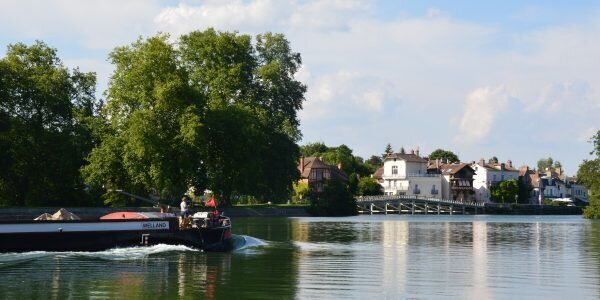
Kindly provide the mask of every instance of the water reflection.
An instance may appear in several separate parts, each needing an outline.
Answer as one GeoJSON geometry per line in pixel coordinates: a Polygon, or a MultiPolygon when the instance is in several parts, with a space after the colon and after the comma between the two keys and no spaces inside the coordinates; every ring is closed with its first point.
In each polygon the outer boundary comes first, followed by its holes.
{"type": "Polygon", "coordinates": [[[168,246],[114,250],[94,253],[48,253],[0,254],[0,299],[31,298],[129,298],[270,299],[392,298],[499,299],[543,298],[548,299],[600,299],[600,222],[590,222],[577,217],[434,216],[363,216],[348,218],[250,218],[236,220],[234,231],[245,245],[230,253],[206,253],[179,246],[168,246]]]}

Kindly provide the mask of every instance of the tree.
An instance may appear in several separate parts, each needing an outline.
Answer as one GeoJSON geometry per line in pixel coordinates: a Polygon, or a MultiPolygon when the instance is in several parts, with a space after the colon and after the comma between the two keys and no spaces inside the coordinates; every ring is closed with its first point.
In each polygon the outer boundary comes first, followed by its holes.
{"type": "Polygon", "coordinates": [[[499,159],[495,156],[493,156],[493,157],[489,159],[489,163],[496,163],[496,165],[499,161],[499,159]]]}
{"type": "Polygon", "coordinates": [[[537,161],[537,168],[539,172],[544,172],[547,170],[548,170],[552,169],[554,162],[554,161],[551,156],[546,159],[542,158],[537,161]]]}
{"type": "Polygon", "coordinates": [[[375,169],[380,167],[383,165],[383,161],[379,156],[373,155],[369,158],[369,159],[365,161],[365,163],[370,165],[374,167],[375,169]]]}
{"type": "Polygon", "coordinates": [[[196,31],[180,37],[176,47],[168,42],[168,35],[158,35],[145,40],[141,39],[129,46],[116,48],[111,54],[111,60],[116,68],[110,82],[101,133],[104,139],[89,157],[90,165],[82,170],[88,182],[127,189],[141,193],[157,193],[168,199],[177,198],[190,187],[200,190],[211,189],[223,205],[230,206],[232,195],[246,195],[279,202],[286,202],[293,193],[292,183],[300,177],[296,167],[299,151],[296,141],[301,137],[297,112],[301,108],[306,87],[293,78],[301,63],[300,55],[290,50],[289,44],[283,35],[269,33],[257,36],[253,47],[252,36],[209,30],[196,31]]]}
{"type": "Polygon", "coordinates": [[[518,181],[512,178],[511,180],[507,180],[499,182],[497,187],[492,187],[491,192],[491,197],[493,201],[500,202],[513,202],[518,195],[519,191],[518,181]]]}
{"type": "Polygon", "coordinates": [[[29,46],[21,43],[8,46],[6,56],[0,60],[0,205],[28,206],[43,205],[53,206],[90,204],[90,198],[79,175],[79,169],[84,163],[84,159],[95,141],[90,138],[91,134],[90,124],[93,123],[94,113],[99,104],[95,99],[95,74],[81,72],[77,69],[71,70],[65,68],[57,55],[57,51],[42,42],[38,41],[29,46]]]}
{"type": "Polygon", "coordinates": [[[386,147],[383,154],[382,155],[382,159],[385,160],[385,159],[388,155],[393,154],[393,149],[390,143],[389,142],[386,146],[386,147]]]}
{"type": "Polygon", "coordinates": [[[362,177],[358,183],[357,194],[362,196],[373,195],[382,195],[383,191],[381,185],[374,179],[370,177],[362,177]]]}
{"type": "Polygon", "coordinates": [[[313,193],[310,197],[311,201],[311,206],[309,210],[313,215],[322,216],[342,216],[357,215],[357,210],[356,201],[345,185],[338,180],[330,180],[328,183],[323,192],[317,194],[313,193]]]}
{"type": "Polygon", "coordinates": [[[590,203],[591,204],[584,209],[584,217],[594,219],[600,219],[600,129],[592,138],[592,142],[594,147],[590,154],[592,155],[596,154],[596,159],[584,160],[580,166],[577,175],[578,181],[584,184],[587,188],[591,190],[591,194],[589,195],[590,203]]]}
{"type": "Polygon", "coordinates": [[[405,148],[403,147],[401,147],[400,150],[400,152],[398,153],[402,154],[406,154],[405,148]]]}
{"type": "Polygon", "coordinates": [[[529,202],[531,192],[533,189],[533,185],[532,187],[531,183],[525,181],[525,176],[520,176],[518,180],[518,203],[524,204],[528,204],[529,202]]]}
{"type": "Polygon", "coordinates": [[[83,168],[83,174],[90,184],[96,183],[111,188],[118,188],[146,195],[152,193],[173,201],[186,191],[192,185],[198,190],[205,190],[205,167],[199,154],[205,140],[202,136],[203,123],[201,117],[204,112],[205,102],[201,95],[188,85],[188,75],[178,62],[178,53],[168,41],[168,35],[158,35],[145,40],[140,39],[131,45],[117,48],[110,55],[110,59],[116,68],[111,78],[107,94],[107,103],[103,111],[105,121],[101,139],[102,143],[91,152],[89,159],[90,164],[83,168]]]}
{"type": "Polygon", "coordinates": [[[457,155],[455,154],[451,151],[441,149],[437,149],[429,155],[429,159],[432,160],[440,159],[441,161],[458,162],[460,161],[457,155]]]}
{"type": "Polygon", "coordinates": [[[314,143],[309,143],[300,147],[300,151],[303,156],[308,157],[313,157],[311,156],[320,157],[330,149],[322,142],[316,142],[314,143]]]}
{"type": "MultiPolygon", "coordinates": [[[[190,76],[192,86],[197,87],[207,100],[208,107],[207,116],[214,112],[228,108],[230,113],[247,115],[245,120],[250,122],[253,114],[256,127],[262,128],[262,139],[256,139],[252,136],[245,137],[250,147],[258,146],[260,151],[251,157],[242,144],[235,148],[242,156],[245,152],[245,160],[251,160],[255,168],[252,173],[243,173],[226,167],[240,162],[221,154],[229,153],[232,143],[207,143],[207,152],[215,155],[210,165],[215,171],[211,183],[218,186],[216,192],[224,199],[223,203],[228,204],[233,188],[243,187],[249,176],[257,180],[253,193],[257,193],[264,197],[278,197],[277,201],[285,201],[292,191],[292,182],[299,177],[296,167],[299,150],[295,143],[300,137],[299,124],[297,112],[302,106],[306,87],[293,77],[301,65],[300,54],[291,51],[289,43],[283,35],[268,33],[256,36],[256,44],[253,48],[250,36],[224,32],[209,29],[204,31],[196,31],[180,37],[181,59],[190,76]],[[225,184],[228,180],[232,184],[225,184]]],[[[213,137],[218,133],[225,141],[227,137],[224,131],[213,131],[213,137]]],[[[224,125],[214,124],[213,129],[224,125]]],[[[246,189],[243,193],[251,193],[246,189]]]]}

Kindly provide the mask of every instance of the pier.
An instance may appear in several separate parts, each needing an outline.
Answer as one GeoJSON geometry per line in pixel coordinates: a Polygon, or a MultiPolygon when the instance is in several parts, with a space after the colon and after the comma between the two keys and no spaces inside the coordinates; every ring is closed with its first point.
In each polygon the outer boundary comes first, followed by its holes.
{"type": "Polygon", "coordinates": [[[465,202],[457,200],[440,199],[413,195],[414,196],[398,195],[382,195],[380,196],[361,196],[356,198],[357,205],[359,214],[442,214],[454,215],[455,214],[472,214],[485,213],[485,207],[483,203],[475,202],[465,202]]]}

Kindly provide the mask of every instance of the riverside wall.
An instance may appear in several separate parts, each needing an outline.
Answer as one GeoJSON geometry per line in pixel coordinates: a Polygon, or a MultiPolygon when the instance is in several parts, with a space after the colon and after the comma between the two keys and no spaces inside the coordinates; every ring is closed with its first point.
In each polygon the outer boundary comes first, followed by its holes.
{"type": "MultiPolygon", "coordinates": [[[[309,216],[305,208],[299,207],[270,207],[258,208],[238,207],[226,208],[224,214],[231,217],[298,217],[309,216]]],[[[81,219],[92,220],[98,219],[101,216],[114,212],[124,211],[137,212],[158,212],[158,208],[145,207],[111,208],[105,207],[64,207],[69,211],[80,217],[81,219]]],[[[39,208],[0,208],[0,220],[31,220],[44,213],[54,214],[59,208],[53,207],[41,207],[39,208]]]]}

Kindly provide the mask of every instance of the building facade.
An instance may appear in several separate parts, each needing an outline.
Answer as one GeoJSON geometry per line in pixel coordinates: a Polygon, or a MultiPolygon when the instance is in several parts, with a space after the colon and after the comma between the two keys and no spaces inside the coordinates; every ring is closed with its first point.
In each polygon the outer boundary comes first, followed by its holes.
{"type": "MultiPolygon", "coordinates": [[[[473,179],[474,196],[477,202],[491,203],[491,188],[498,185],[501,181],[514,179],[519,180],[519,170],[514,168],[511,161],[509,159],[506,163],[490,162],[486,163],[482,158],[478,163],[473,163],[471,166],[475,172],[473,179]]],[[[509,201],[514,201],[514,199],[505,199],[509,201]]]]}
{"type": "Polygon", "coordinates": [[[301,177],[300,182],[309,184],[308,186],[312,192],[323,192],[329,180],[335,179],[347,182],[349,177],[341,170],[341,164],[334,166],[324,163],[322,159],[318,157],[301,157],[298,167],[301,177]]]}
{"type": "Polygon", "coordinates": [[[413,152],[410,154],[389,154],[384,160],[383,172],[379,181],[383,188],[386,195],[408,195],[438,198],[442,197],[441,189],[442,181],[440,174],[431,174],[427,172],[427,167],[428,161],[413,152]]]}

